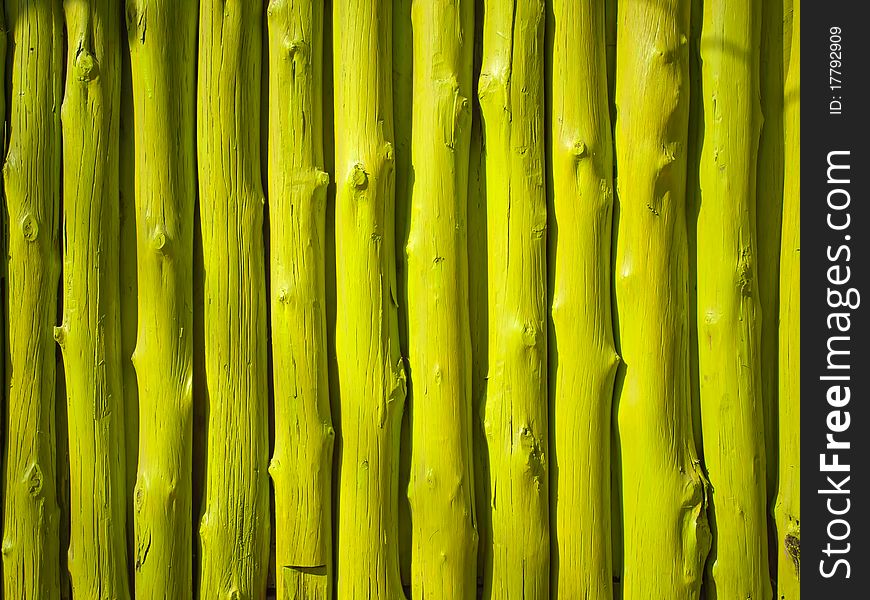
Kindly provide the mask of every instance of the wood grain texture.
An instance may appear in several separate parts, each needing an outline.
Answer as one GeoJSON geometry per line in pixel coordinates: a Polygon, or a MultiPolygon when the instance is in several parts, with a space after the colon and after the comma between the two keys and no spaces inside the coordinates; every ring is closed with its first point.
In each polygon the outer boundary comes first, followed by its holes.
{"type": "Polygon", "coordinates": [[[191,594],[192,560],[191,450],[192,438],[192,262],[193,212],[196,193],[194,136],[196,23],[195,7],[156,0],[128,0],[126,14],[132,78],[134,138],[134,175],[137,288],[138,293],[136,346],[132,357],[138,384],[139,419],[138,466],[134,496],[136,596],[141,598],[182,597],[191,594]]]}
{"type": "Polygon", "coordinates": [[[766,500],[766,465],[761,370],[761,313],[758,272],[758,245],[756,231],[756,162],[761,118],[759,85],[760,3],[750,0],[731,2],[705,0],[700,43],[702,91],[705,123],[700,162],[700,192],[697,222],[697,313],[699,384],[705,467],[710,483],[710,518],[713,541],[708,562],[710,576],[706,581],[707,598],[768,598],[772,594],[768,574],[766,500]]]}
{"type": "Polygon", "coordinates": [[[63,0],[67,36],[66,87],[61,113],[63,137],[63,323],[55,329],[55,337],[63,353],[66,384],[70,480],[70,529],[68,561],[73,597],[126,599],[130,597],[127,565],[125,475],[126,459],[123,451],[124,419],[120,347],[119,188],[120,37],[122,14],[118,0],[63,0]]]}
{"type": "Polygon", "coordinates": [[[60,273],[60,250],[58,245],[61,162],[61,140],[60,107],[62,99],[63,19],[61,0],[6,0],[5,5],[8,44],[7,59],[9,94],[8,148],[3,169],[4,192],[8,217],[8,356],[6,360],[6,423],[4,475],[3,562],[4,594],[10,598],[52,600],[59,597],[59,519],[55,427],[56,365],[53,327],[56,323],[58,281],[60,273]]]}
{"type": "Polygon", "coordinates": [[[201,553],[199,597],[236,599],[261,598],[265,593],[269,559],[268,399],[267,328],[263,225],[264,209],[260,154],[260,107],[263,4],[244,0],[204,0],[200,3],[197,105],[197,139],[200,215],[203,256],[203,314],[207,416],[207,460],[199,538],[201,553]]]}
{"type": "Polygon", "coordinates": [[[689,0],[658,0],[647,2],[622,1],[618,7],[616,95],[617,113],[615,144],[619,171],[615,279],[618,347],[625,364],[616,392],[623,523],[623,567],[620,592],[625,600],[657,598],[697,599],[710,540],[706,517],[706,485],[695,447],[691,412],[689,362],[688,255],[686,220],[686,159],[687,153],[689,0]]]}
{"type": "Polygon", "coordinates": [[[489,477],[487,493],[491,512],[492,535],[484,549],[487,564],[484,575],[484,598],[546,598],[549,594],[549,525],[548,468],[546,236],[547,220],[544,163],[544,3],[539,0],[487,0],[482,7],[482,66],[478,84],[486,162],[486,182],[488,314],[488,373],[483,410],[489,477]]]}
{"type": "Polygon", "coordinates": [[[400,353],[398,332],[395,245],[394,164],[391,54],[392,0],[335,0],[333,12],[336,201],[335,212],[336,308],[335,344],[340,412],[339,479],[338,487],[337,594],[342,598],[367,597],[382,600],[403,599],[398,560],[398,490],[399,440],[405,393],[405,375],[400,353]]]}
{"type": "Polygon", "coordinates": [[[551,487],[550,496],[552,555],[551,598],[612,599],[610,461],[612,396],[619,358],[615,351],[611,313],[611,235],[613,192],[613,151],[607,88],[606,32],[604,3],[593,1],[555,0],[551,32],[552,70],[548,79],[550,141],[548,166],[552,180],[548,221],[548,268],[550,287],[549,379],[551,438],[551,487]]]}
{"type": "Polygon", "coordinates": [[[276,582],[278,599],[329,599],[333,594],[331,487],[334,432],[331,421],[327,375],[325,296],[325,219],[326,187],[330,179],[323,169],[322,106],[323,3],[317,0],[271,0],[267,10],[269,78],[268,188],[270,219],[270,243],[272,350],[275,414],[275,448],[269,468],[275,489],[276,582]]]}
{"type": "Polygon", "coordinates": [[[412,531],[411,564],[411,590],[414,599],[474,599],[476,595],[477,536],[475,524],[472,446],[471,356],[468,293],[467,206],[472,84],[473,0],[439,0],[427,3],[413,2],[411,9],[413,36],[413,111],[409,230],[405,252],[407,259],[407,293],[409,365],[413,386],[409,404],[411,428],[411,464],[409,493],[412,531]]]}

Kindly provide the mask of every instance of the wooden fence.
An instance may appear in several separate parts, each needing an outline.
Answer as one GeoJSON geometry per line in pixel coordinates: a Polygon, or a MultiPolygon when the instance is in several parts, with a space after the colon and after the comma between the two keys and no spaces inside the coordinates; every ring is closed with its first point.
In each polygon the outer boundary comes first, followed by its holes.
{"type": "Polygon", "coordinates": [[[241,600],[264,598],[578,600],[798,599],[800,570],[799,441],[799,0],[4,0],[1,17],[4,229],[2,493],[2,597],[11,600],[170,598],[241,600]]]}

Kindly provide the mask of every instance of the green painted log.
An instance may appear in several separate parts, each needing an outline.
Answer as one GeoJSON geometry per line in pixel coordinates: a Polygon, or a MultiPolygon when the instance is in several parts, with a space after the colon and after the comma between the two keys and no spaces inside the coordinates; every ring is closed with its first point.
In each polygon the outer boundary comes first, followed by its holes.
{"type": "Polygon", "coordinates": [[[267,11],[269,76],[268,186],[270,223],[272,350],[275,406],[275,449],[269,468],[275,489],[276,582],[278,599],[326,599],[332,597],[331,477],[334,433],[331,422],[327,370],[325,304],[325,207],[328,176],[323,170],[322,99],[323,3],[316,0],[271,0],[267,11]]]}
{"type": "Polygon", "coordinates": [[[193,212],[196,193],[194,139],[196,11],[192,3],[167,3],[154,0],[127,0],[127,24],[131,64],[134,122],[135,215],[138,306],[138,320],[133,362],[138,383],[139,423],[138,469],[134,499],[136,596],[140,598],[183,597],[191,593],[191,549],[192,323],[192,256],[193,212]]]}
{"type": "Polygon", "coordinates": [[[62,324],[55,329],[55,337],[63,353],[66,380],[68,432],[70,455],[70,535],[68,565],[74,598],[130,598],[127,566],[125,472],[125,454],[117,449],[123,448],[124,414],[120,353],[119,272],[119,188],[120,34],[121,14],[119,0],[64,1],[67,39],[66,90],[61,111],[63,138],[64,315],[62,324]]]}
{"type": "Polygon", "coordinates": [[[689,0],[657,0],[646,2],[620,2],[617,47],[616,101],[618,113],[615,137],[619,169],[615,291],[618,320],[618,347],[626,366],[616,394],[624,529],[624,561],[621,591],[625,600],[647,600],[651,598],[697,599],[710,538],[706,520],[706,486],[694,445],[689,384],[688,258],[685,199],[687,138],[689,0]]]}
{"type": "Polygon", "coordinates": [[[784,142],[785,154],[782,235],[780,263],[779,382],[778,423],[778,486],[774,512],[777,532],[777,598],[784,600],[799,600],[800,594],[800,289],[800,27],[800,0],[794,0],[792,30],[795,34],[790,45],[790,56],[784,94],[784,142]]]}
{"type": "Polygon", "coordinates": [[[260,118],[262,31],[263,3],[240,0],[204,0],[200,3],[198,87],[198,141],[199,193],[204,272],[203,279],[206,393],[208,406],[207,457],[202,517],[199,530],[201,552],[200,591],[201,598],[261,598],[265,593],[269,556],[268,414],[267,333],[263,225],[264,197],[261,179],[259,126],[260,118]]]}
{"type": "Polygon", "coordinates": [[[482,67],[478,87],[486,151],[489,361],[484,410],[484,421],[490,476],[489,500],[492,513],[492,537],[487,549],[484,598],[547,598],[549,593],[549,566],[547,358],[545,325],[547,316],[546,271],[546,205],[544,171],[544,3],[540,0],[485,0],[483,10],[483,44],[482,67]]]}
{"type": "Polygon", "coordinates": [[[400,426],[405,395],[405,379],[399,346],[395,263],[394,162],[391,79],[391,0],[335,0],[333,13],[334,41],[335,162],[337,191],[335,214],[336,298],[335,344],[342,424],[338,497],[337,590],[340,598],[366,597],[383,600],[404,598],[399,574],[397,506],[400,426]]]}
{"type": "Polygon", "coordinates": [[[9,221],[8,256],[8,354],[6,368],[6,424],[4,476],[3,589],[7,598],[51,600],[59,597],[59,512],[57,496],[55,423],[56,369],[53,329],[56,317],[60,255],[58,247],[61,145],[60,106],[62,98],[63,16],[60,0],[6,0],[5,5],[10,52],[7,58],[9,97],[8,149],[3,170],[4,190],[9,221]]]}
{"type": "Polygon", "coordinates": [[[409,494],[412,532],[411,565],[411,596],[416,599],[472,599],[476,597],[477,536],[475,525],[472,445],[471,356],[468,294],[467,209],[472,80],[473,0],[442,0],[412,4],[413,52],[413,111],[410,204],[407,245],[407,296],[403,300],[407,308],[409,363],[414,385],[409,405],[411,421],[411,464],[409,494]]]}
{"type": "Polygon", "coordinates": [[[760,3],[753,0],[705,0],[700,46],[704,113],[704,136],[700,162],[700,192],[697,226],[697,311],[699,384],[705,465],[711,488],[709,511],[713,536],[706,590],[707,598],[769,598],[772,594],[768,577],[764,421],[761,372],[761,326],[756,229],[756,160],[761,121],[759,81],[760,3]]]}
{"type": "Polygon", "coordinates": [[[551,467],[552,471],[550,498],[552,558],[551,575],[553,598],[612,599],[610,463],[612,397],[619,358],[615,350],[611,314],[611,237],[613,190],[613,153],[607,87],[606,34],[604,4],[596,0],[555,0],[553,4],[552,51],[552,72],[549,83],[550,164],[552,183],[548,233],[551,326],[548,350],[550,354],[551,467]]]}

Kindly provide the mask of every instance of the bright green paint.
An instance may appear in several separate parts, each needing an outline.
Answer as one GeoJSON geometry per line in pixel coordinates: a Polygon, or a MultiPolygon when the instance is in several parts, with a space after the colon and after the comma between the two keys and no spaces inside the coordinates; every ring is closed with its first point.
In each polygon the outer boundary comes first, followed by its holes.
{"type": "MultiPolygon", "coordinates": [[[[126,13],[131,63],[134,133],[134,177],[138,312],[136,340],[133,358],[138,385],[139,416],[138,469],[134,497],[135,561],[136,597],[141,598],[183,597],[191,593],[191,543],[192,333],[192,257],[193,211],[196,191],[194,141],[194,69],[196,12],[188,3],[175,4],[151,0],[128,0],[126,13]]],[[[129,260],[129,247],[121,258],[129,260]]]]}
{"type": "Polygon", "coordinates": [[[548,265],[551,289],[550,372],[550,408],[552,433],[550,510],[553,563],[551,567],[552,597],[606,600],[612,599],[610,466],[611,408],[614,380],[619,359],[614,346],[611,313],[611,234],[613,191],[613,154],[607,88],[607,67],[605,47],[605,12],[603,4],[594,0],[557,0],[553,3],[552,70],[550,77],[550,166],[553,184],[548,233],[549,242],[548,265]]]}
{"type": "Polygon", "coordinates": [[[269,196],[272,342],[275,419],[275,449],[269,468],[275,491],[276,582],[278,599],[326,599],[332,597],[332,549],[331,478],[334,433],[331,422],[328,392],[325,305],[325,207],[328,176],[323,170],[322,100],[323,3],[316,0],[271,0],[267,10],[269,78],[268,192],[269,196]]]}
{"type": "Polygon", "coordinates": [[[687,149],[689,0],[626,1],[619,3],[617,36],[616,120],[616,154],[619,167],[615,278],[618,346],[625,365],[616,393],[623,519],[623,568],[620,589],[625,600],[672,599],[697,599],[710,540],[706,519],[706,486],[694,443],[689,386],[688,252],[686,222],[686,157],[687,149]]]}
{"type": "Polygon", "coordinates": [[[199,526],[200,558],[200,598],[260,599],[265,593],[269,559],[269,528],[267,330],[263,228],[264,198],[261,176],[260,135],[261,54],[263,3],[240,0],[204,0],[200,1],[197,103],[197,142],[200,217],[203,255],[203,312],[207,417],[207,457],[202,514],[199,526]]]}
{"type": "Polygon", "coordinates": [[[56,316],[60,253],[58,245],[61,156],[60,108],[62,97],[63,26],[61,0],[6,0],[7,40],[11,43],[7,59],[9,94],[8,150],[3,168],[3,180],[8,220],[8,354],[6,366],[6,426],[3,492],[4,511],[2,545],[4,592],[8,598],[50,600],[59,598],[59,514],[56,485],[57,474],[55,428],[56,365],[53,332],[56,316]]]}
{"type": "Polygon", "coordinates": [[[68,436],[70,448],[70,529],[68,563],[73,594],[76,598],[112,598],[120,600],[130,597],[127,568],[124,431],[124,411],[120,362],[118,162],[119,158],[120,43],[118,26],[120,7],[118,0],[64,1],[67,38],[66,90],[61,112],[63,128],[64,313],[62,326],[55,328],[55,337],[63,352],[66,381],[68,436]]]}

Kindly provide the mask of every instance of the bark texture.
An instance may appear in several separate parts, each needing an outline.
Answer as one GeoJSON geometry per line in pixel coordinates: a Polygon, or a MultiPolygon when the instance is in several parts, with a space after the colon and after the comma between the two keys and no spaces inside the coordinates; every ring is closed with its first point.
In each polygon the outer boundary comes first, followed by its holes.
{"type": "Polygon", "coordinates": [[[554,0],[551,34],[552,70],[549,82],[550,168],[552,183],[548,236],[551,322],[549,344],[550,407],[552,433],[550,498],[552,557],[551,575],[552,597],[603,600],[612,598],[610,465],[611,411],[614,381],[619,360],[615,350],[611,314],[611,237],[613,190],[613,156],[607,88],[605,6],[597,0],[554,0]]]}
{"type": "Polygon", "coordinates": [[[759,86],[760,3],[753,0],[734,2],[706,0],[700,41],[702,90],[705,124],[700,163],[700,202],[697,221],[697,309],[699,384],[705,465],[711,486],[710,513],[713,537],[706,591],[708,598],[767,598],[772,594],[768,577],[764,421],[761,378],[761,315],[759,294],[755,196],[757,147],[761,120],[759,86]]]}
{"type": "Polygon", "coordinates": [[[487,564],[484,577],[484,598],[547,598],[549,593],[549,560],[548,469],[546,237],[547,222],[544,167],[544,3],[540,0],[486,0],[483,5],[482,68],[478,85],[486,159],[487,246],[488,266],[488,374],[483,411],[489,470],[489,497],[492,525],[491,539],[485,549],[487,564]]]}
{"type": "Polygon", "coordinates": [[[270,225],[272,352],[275,407],[275,449],[269,468],[275,492],[277,598],[284,599],[326,599],[332,597],[331,480],[334,433],[331,421],[327,372],[325,300],[325,216],[326,188],[330,177],[323,171],[322,98],[323,3],[317,0],[272,0],[268,6],[269,89],[268,182],[270,225]]]}
{"type": "Polygon", "coordinates": [[[124,599],[130,597],[127,567],[125,476],[124,415],[120,353],[119,270],[119,176],[120,48],[121,12],[118,0],[64,0],[67,40],[66,89],[61,114],[63,134],[63,272],[63,324],[55,329],[55,337],[63,353],[66,382],[68,437],[70,452],[70,535],[68,564],[74,597],[124,599]]]}
{"type": "Polygon", "coordinates": [[[405,392],[405,377],[399,349],[395,255],[394,167],[391,54],[392,0],[335,0],[333,13],[334,39],[335,162],[337,191],[335,213],[336,303],[335,343],[342,427],[339,466],[337,568],[337,591],[341,598],[367,597],[382,600],[403,599],[398,562],[398,486],[399,440],[405,392]]]}
{"type": "Polygon", "coordinates": [[[134,111],[135,215],[138,304],[137,336],[133,360],[138,384],[139,424],[138,469],[134,497],[136,598],[186,597],[192,592],[191,534],[192,354],[192,267],[193,213],[196,191],[194,138],[196,13],[194,3],[171,3],[159,0],[127,0],[127,15],[134,111]]]}
{"type": "Polygon", "coordinates": [[[411,571],[412,596],[416,599],[472,599],[476,597],[477,536],[475,524],[472,448],[471,366],[468,291],[467,218],[468,174],[471,116],[470,100],[472,76],[473,0],[439,0],[413,3],[411,10],[413,34],[413,117],[409,232],[406,246],[408,333],[410,375],[414,384],[411,400],[411,467],[409,493],[412,526],[411,571]]]}
{"type": "Polygon", "coordinates": [[[686,156],[687,152],[689,0],[656,0],[647,2],[620,2],[617,47],[616,101],[617,107],[616,137],[617,161],[619,166],[615,290],[618,321],[618,346],[626,367],[617,389],[618,444],[623,512],[624,551],[621,589],[624,600],[645,600],[650,598],[697,599],[710,539],[706,518],[706,485],[695,447],[691,413],[689,361],[688,256],[686,221],[686,156]]]}
{"type": "Polygon", "coordinates": [[[197,118],[200,218],[202,231],[205,363],[208,428],[203,510],[199,533],[201,551],[200,594],[201,598],[262,598],[265,593],[269,556],[268,408],[267,334],[263,228],[264,196],[261,177],[260,145],[261,43],[262,3],[243,0],[203,0],[200,4],[197,118]]]}
{"type": "Polygon", "coordinates": [[[4,507],[2,552],[4,593],[8,598],[51,600],[59,598],[59,519],[55,427],[56,365],[53,331],[56,317],[60,256],[58,244],[61,153],[61,130],[59,108],[62,100],[63,18],[61,0],[5,0],[9,47],[6,65],[9,72],[8,149],[2,171],[8,221],[8,356],[6,360],[6,428],[3,497],[4,507]]]}

